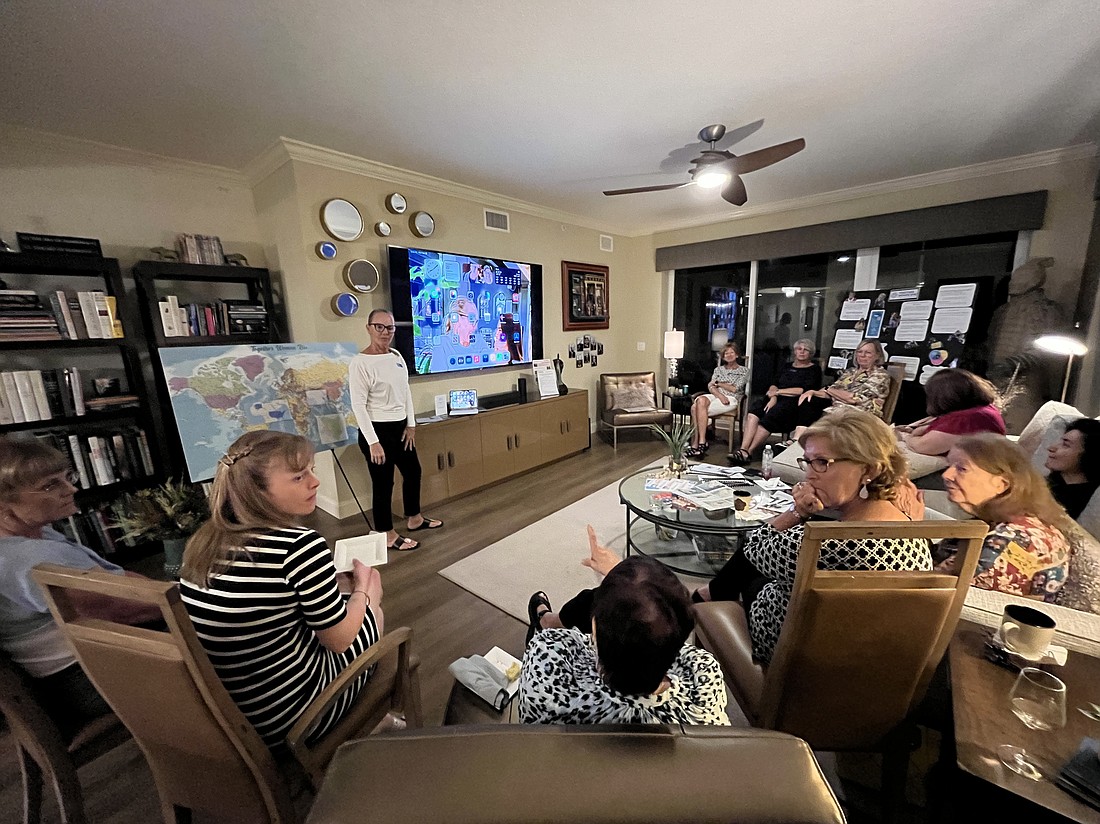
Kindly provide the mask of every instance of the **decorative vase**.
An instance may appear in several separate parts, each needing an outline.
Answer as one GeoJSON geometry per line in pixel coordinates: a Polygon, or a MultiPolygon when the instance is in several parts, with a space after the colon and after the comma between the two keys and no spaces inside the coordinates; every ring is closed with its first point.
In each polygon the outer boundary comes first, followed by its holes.
{"type": "Polygon", "coordinates": [[[568,393],[568,388],[564,382],[563,375],[564,364],[559,355],[553,359],[553,365],[555,370],[557,387],[560,396],[568,393]]]}
{"type": "Polygon", "coordinates": [[[172,538],[162,540],[164,551],[164,571],[166,576],[173,579],[178,579],[182,563],[185,548],[188,538],[172,538]]]}
{"type": "Polygon", "coordinates": [[[667,470],[671,478],[681,479],[689,467],[682,455],[680,456],[671,455],[668,462],[667,470]]]}

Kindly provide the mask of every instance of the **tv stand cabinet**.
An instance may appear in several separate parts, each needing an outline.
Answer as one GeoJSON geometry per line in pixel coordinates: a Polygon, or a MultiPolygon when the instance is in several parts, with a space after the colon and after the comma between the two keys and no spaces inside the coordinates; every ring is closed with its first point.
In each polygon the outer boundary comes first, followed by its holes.
{"type": "MultiPolygon", "coordinates": [[[[421,500],[422,507],[464,494],[584,450],[590,446],[587,390],[572,390],[566,395],[501,407],[466,417],[459,417],[417,426],[416,443],[422,469],[421,500]]],[[[395,481],[393,507],[395,513],[403,512],[400,481],[395,481]]]]}

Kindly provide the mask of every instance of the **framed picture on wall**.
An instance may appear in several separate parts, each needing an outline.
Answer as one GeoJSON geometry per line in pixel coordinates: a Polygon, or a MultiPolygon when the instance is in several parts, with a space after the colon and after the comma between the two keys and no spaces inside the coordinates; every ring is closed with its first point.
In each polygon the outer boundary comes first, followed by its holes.
{"type": "Polygon", "coordinates": [[[609,329],[609,268],[605,266],[563,261],[562,272],[563,331],[609,329]]]}

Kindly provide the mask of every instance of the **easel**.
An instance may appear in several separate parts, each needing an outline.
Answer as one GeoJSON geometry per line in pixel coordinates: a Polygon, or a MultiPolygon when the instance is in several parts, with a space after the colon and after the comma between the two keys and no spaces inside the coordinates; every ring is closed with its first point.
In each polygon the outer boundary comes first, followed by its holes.
{"type": "Polygon", "coordinates": [[[347,475],[334,448],[330,448],[329,451],[338,467],[356,502],[358,508],[363,519],[366,523],[370,531],[373,532],[374,528],[367,516],[347,475]]]}

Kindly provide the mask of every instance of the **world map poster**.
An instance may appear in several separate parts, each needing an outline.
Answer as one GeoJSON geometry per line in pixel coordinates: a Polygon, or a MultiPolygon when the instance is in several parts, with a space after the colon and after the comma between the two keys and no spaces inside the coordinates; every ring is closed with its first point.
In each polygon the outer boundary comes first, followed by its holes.
{"type": "Polygon", "coordinates": [[[359,347],[351,343],[290,343],[195,347],[166,347],[158,350],[191,481],[196,482],[212,479],[219,460],[238,437],[251,430],[268,429],[303,435],[320,451],[353,444],[358,436],[348,388],[348,363],[359,347]]]}

